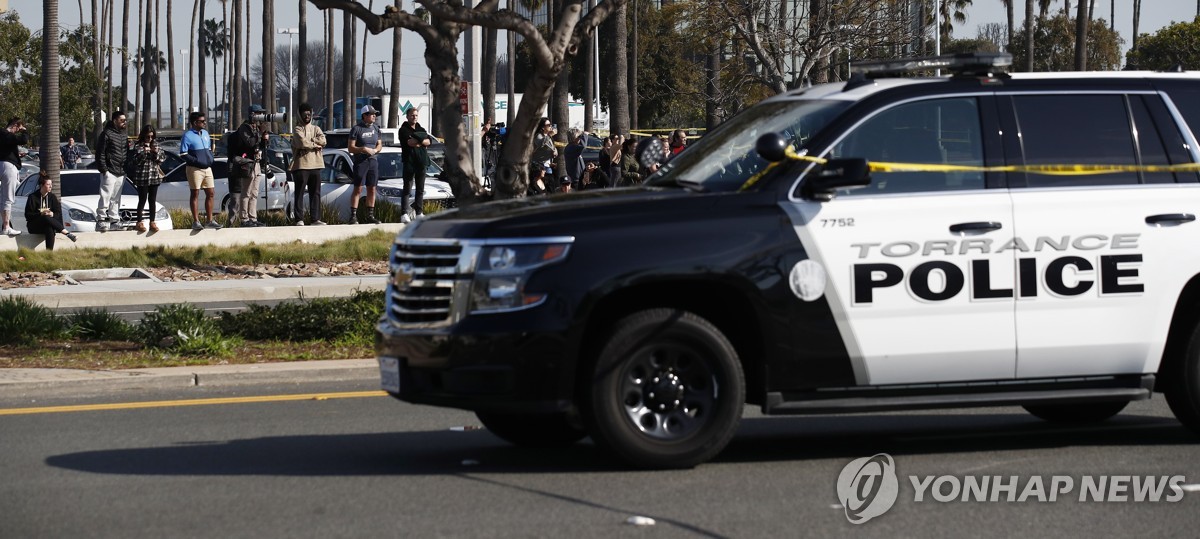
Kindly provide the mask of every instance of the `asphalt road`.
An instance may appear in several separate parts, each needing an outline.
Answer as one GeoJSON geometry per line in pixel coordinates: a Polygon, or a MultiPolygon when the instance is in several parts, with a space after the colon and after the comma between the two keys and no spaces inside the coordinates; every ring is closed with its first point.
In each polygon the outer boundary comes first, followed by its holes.
{"type": "Polygon", "coordinates": [[[1046,425],[1015,408],[859,416],[763,418],[750,408],[735,440],[715,461],[692,470],[654,472],[625,470],[586,441],[560,451],[513,448],[481,429],[471,413],[403,404],[386,397],[362,396],[376,387],[359,383],[192,390],[168,393],[131,393],[0,402],[0,537],[567,537],[772,537],[858,535],[879,537],[1046,536],[1195,536],[1200,523],[1200,487],[1189,486],[1181,502],[1077,502],[1080,477],[1102,475],[1185,476],[1187,486],[1200,483],[1197,439],[1172,419],[1162,398],[1131,406],[1122,416],[1101,426],[1064,428],[1046,425]],[[1019,476],[1022,485],[1032,476],[1073,476],[1078,490],[1054,502],[915,502],[908,476],[1019,476]],[[850,460],[882,452],[893,456],[900,479],[900,498],[890,511],[862,525],[849,524],[835,488],[839,473],[850,460]],[[12,408],[321,393],[348,391],[349,395],[276,401],[7,415],[12,408]],[[631,516],[651,517],[656,524],[643,527],[626,523],[631,516]]]}

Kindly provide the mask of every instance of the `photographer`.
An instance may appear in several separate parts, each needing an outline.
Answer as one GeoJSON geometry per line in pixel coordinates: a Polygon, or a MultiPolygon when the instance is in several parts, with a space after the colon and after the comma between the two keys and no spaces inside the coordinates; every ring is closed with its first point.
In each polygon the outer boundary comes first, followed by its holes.
{"type": "Polygon", "coordinates": [[[239,219],[240,227],[254,227],[265,226],[257,221],[257,201],[259,189],[259,174],[265,148],[269,139],[269,133],[266,128],[267,115],[265,109],[259,105],[251,105],[250,114],[237,131],[229,135],[227,146],[230,163],[230,176],[229,180],[230,204],[228,208],[228,225],[233,226],[235,216],[239,219]]]}
{"type": "Polygon", "coordinates": [[[10,218],[12,207],[15,200],[15,191],[18,181],[18,172],[21,166],[20,158],[18,154],[20,145],[27,144],[29,140],[24,123],[18,116],[10,119],[5,129],[0,130],[0,209],[2,209],[2,224],[3,233],[9,236],[17,236],[22,232],[11,228],[10,218]]]}

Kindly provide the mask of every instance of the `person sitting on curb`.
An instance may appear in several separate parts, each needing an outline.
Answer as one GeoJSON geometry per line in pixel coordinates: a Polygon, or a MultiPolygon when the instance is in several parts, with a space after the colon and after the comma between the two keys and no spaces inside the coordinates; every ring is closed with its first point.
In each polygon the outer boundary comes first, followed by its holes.
{"type": "Polygon", "coordinates": [[[51,178],[46,171],[40,171],[38,192],[28,196],[24,213],[30,234],[42,234],[45,239],[46,249],[52,251],[54,248],[56,235],[62,233],[73,242],[77,241],[77,237],[73,234],[66,231],[63,224],[61,204],[57,196],[51,192],[53,183],[51,178]]]}

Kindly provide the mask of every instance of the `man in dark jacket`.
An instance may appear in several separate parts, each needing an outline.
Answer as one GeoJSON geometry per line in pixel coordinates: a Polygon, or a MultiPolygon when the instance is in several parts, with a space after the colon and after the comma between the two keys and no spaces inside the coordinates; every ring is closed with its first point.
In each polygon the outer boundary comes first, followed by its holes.
{"type": "Polygon", "coordinates": [[[127,122],[125,114],[119,110],[114,112],[111,120],[107,123],[97,139],[96,146],[96,159],[97,167],[102,176],[100,184],[98,205],[96,215],[96,230],[102,232],[108,230],[110,226],[116,226],[120,219],[119,209],[123,184],[125,180],[125,160],[128,149],[126,130],[127,122]]]}
{"type": "Polygon", "coordinates": [[[228,224],[233,225],[236,216],[241,227],[266,226],[259,223],[257,219],[257,202],[259,167],[269,135],[263,127],[265,120],[265,109],[259,105],[251,105],[250,114],[234,133],[228,135],[227,149],[229,157],[229,182],[230,200],[228,210],[228,224]]]}
{"type": "Polygon", "coordinates": [[[19,153],[19,146],[28,143],[28,137],[24,123],[19,117],[10,118],[6,127],[0,131],[0,208],[3,220],[0,224],[4,234],[11,236],[19,235],[21,231],[13,229],[10,222],[11,211],[15,198],[15,192],[18,181],[18,175],[21,165],[19,153]]]}

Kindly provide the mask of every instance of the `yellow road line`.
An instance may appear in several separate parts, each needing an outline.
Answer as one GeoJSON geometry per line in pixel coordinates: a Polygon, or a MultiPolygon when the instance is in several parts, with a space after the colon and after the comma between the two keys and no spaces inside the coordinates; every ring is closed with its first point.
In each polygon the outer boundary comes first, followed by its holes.
{"type": "Polygon", "coordinates": [[[0,416],[92,411],[194,406],[309,400],[321,400],[387,396],[385,391],[351,392],[239,397],[139,402],[60,406],[0,409],[0,416]]]}

